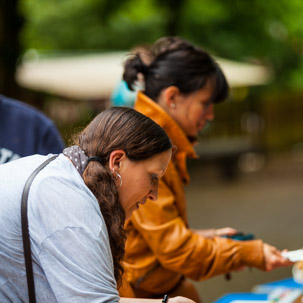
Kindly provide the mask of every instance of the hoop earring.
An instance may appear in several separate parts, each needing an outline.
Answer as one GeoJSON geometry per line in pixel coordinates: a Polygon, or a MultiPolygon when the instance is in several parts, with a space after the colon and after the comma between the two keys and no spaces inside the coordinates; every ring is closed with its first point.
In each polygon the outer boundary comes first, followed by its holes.
{"type": "Polygon", "coordinates": [[[120,179],[120,184],[116,187],[119,188],[122,186],[122,178],[120,174],[116,172],[115,171],[113,168],[113,173],[112,174],[114,179],[120,179]]]}

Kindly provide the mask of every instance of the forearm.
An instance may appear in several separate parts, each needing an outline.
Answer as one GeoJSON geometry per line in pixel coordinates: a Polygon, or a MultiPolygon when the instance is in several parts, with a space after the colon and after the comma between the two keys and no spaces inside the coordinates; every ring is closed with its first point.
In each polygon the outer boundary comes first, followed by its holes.
{"type": "Polygon", "coordinates": [[[206,239],[200,238],[196,249],[201,253],[200,259],[195,261],[200,263],[197,274],[196,280],[207,279],[214,276],[238,269],[244,266],[255,267],[263,270],[264,264],[263,244],[261,240],[249,241],[235,241],[228,239],[218,237],[211,239],[206,239]]]}
{"type": "Polygon", "coordinates": [[[171,298],[165,299],[167,300],[159,299],[143,299],[139,298],[135,299],[131,298],[120,298],[120,303],[163,303],[161,302],[170,303],[195,303],[195,302],[187,298],[180,296],[176,296],[178,297],[171,298]]]}
{"type": "Polygon", "coordinates": [[[216,236],[216,229],[214,228],[212,229],[200,229],[198,230],[192,229],[193,233],[195,233],[203,237],[207,238],[211,238],[216,236]]]}
{"type": "Polygon", "coordinates": [[[237,233],[237,230],[233,228],[229,227],[224,227],[226,228],[222,228],[216,229],[215,228],[209,229],[196,229],[198,230],[192,229],[193,232],[198,234],[203,237],[210,238],[218,236],[229,236],[233,235],[237,233]]]}
{"type": "Polygon", "coordinates": [[[149,299],[133,298],[120,298],[120,303],[161,303],[162,301],[162,299],[149,299]]]}

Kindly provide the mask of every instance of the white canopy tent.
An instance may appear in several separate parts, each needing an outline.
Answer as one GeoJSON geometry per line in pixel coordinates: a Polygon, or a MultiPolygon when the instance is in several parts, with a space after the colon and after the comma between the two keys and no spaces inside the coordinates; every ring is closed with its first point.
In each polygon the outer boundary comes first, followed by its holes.
{"type": "MultiPolygon", "coordinates": [[[[93,99],[108,99],[112,93],[117,84],[121,80],[123,67],[123,62],[126,58],[128,52],[113,52],[111,53],[86,55],[56,58],[24,60],[18,67],[16,75],[17,82],[22,86],[31,89],[46,92],[67,98],[84,100],[93,99]]],[[[231,87],[236,87],[258,85],[266,84],[270,78],[270,73],[268,69],[262,66],[232,61],[219,58],[216,60],[223,70],[231,87]]]]}

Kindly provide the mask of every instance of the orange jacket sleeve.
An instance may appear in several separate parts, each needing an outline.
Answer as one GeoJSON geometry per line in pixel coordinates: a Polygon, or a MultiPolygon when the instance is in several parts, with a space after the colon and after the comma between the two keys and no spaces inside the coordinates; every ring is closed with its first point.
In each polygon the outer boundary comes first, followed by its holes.
{"type": "Polygon", "coordinates": [[[159,187],[159,197],[157,201],[148,201],[146,204],[133,214],[132,223],[141,235],[157,259],[161,266],[171,271],[177,272],[195,280],[202,280],[218,274],[226,273],[242,266],[248,266],[257,267],[263,270],[264,266],[263,245],[262,240],[246,241],[234,241],[226,238],[216,237],[211,239],[202,237],[196,234],[186,226],[186,224],[180,215],[176,206],[174,195],[161,179],[159,187]]]}

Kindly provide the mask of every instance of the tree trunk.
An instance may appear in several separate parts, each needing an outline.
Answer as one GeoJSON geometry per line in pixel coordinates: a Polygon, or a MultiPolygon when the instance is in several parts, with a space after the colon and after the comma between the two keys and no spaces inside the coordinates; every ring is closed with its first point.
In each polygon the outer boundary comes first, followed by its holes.
{"type": "Polygon", "coordinates": [[[21,28],[23,24],[23,18],[19,15],[18,10],[18,0],[0,0],[0,93],[8,96],[17,98],[19,93],[19,89],[17,83],[16,85],[15,76],[16,64],[18,59],[21,52],[21,47],[19,43],[19,35],[21,28]]]}
{"type": "Polygon", "coordinates": [[[164,0],[166,1],[161,0],[157,0],[159,6],[162,6],[166,11],[165,33],[165,35],[172,36],[173,36],[177,35],[179,30],[180,24],[180,19],[182,14],[182,10],[185,2],[185,0],[164,0]]]}

